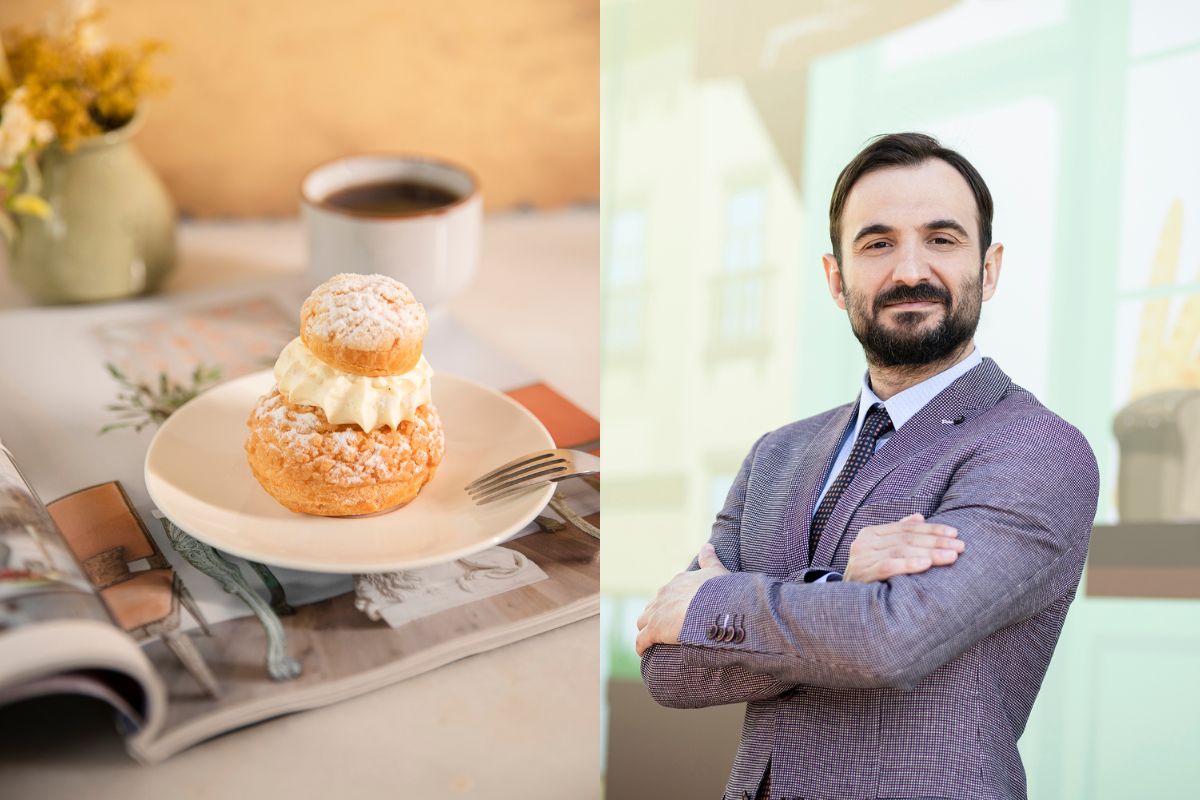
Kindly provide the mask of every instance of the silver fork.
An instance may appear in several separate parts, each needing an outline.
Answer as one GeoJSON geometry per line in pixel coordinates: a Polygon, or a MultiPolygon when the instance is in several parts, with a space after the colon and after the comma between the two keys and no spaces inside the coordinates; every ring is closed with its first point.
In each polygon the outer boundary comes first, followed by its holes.
{"type": "Polygon", "coordinates": [[[600,461],[598,457],[582,451],[558,449],[533,452],[499,467],[468,484],[465,489],[477,504],[484,505],[545,484],[579,476],[600,474],[600,461]]]}

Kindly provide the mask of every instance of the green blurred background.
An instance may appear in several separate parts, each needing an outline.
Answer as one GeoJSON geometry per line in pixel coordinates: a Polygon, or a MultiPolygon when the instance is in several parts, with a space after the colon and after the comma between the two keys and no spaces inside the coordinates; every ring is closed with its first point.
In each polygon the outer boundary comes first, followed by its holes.
{"type": "MultiPolygon", "coordinates": [[[[641,686],[633,648],[634,621],[650,595],[694,556],[749,445],[764,431],[854,399],[865,364],[859,346],[824,288],[819,256],[828,250],[827,207],[835,176],[871,135],[900,130],[925,130],[970,158],[987,180],[996,201],[994,236],[1007,250],[999,292],[985,307],[976,343],[1017,381],[1084,432],[1098,455],[1103,480],[1098,523],[1115,523],[1119,451],[1113,417],[1133,400],[1166,390],[1200,388],[1200,107],[1200,4],[1183,0],[998,0],[828,1],[604,0],[602,7],[603,414],[605,429],[603,654],[606,666],[606,781],[610,798],[719,796],[737,744],[741,707],[675,712],[653,706],[641,686]]],[[[1085,577],[1021,744],[1031,799],[1195,797],[1200,783],[1200,600],[1155,598],[1153,573],[1141,573],[1113,596],[1088,595],[1085,577]]]]}

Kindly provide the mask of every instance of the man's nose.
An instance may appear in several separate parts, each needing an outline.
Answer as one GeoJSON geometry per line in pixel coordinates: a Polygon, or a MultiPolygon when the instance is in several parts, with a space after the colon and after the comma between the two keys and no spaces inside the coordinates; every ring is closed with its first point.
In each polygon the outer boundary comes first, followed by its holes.
{"type": "Polygon", "coordinates": [[[898,258],[893,271],[893,281],[900,284],[911,285],[930,281],[931,273],[920,247],[916,244],[907,243],[901,245],[898,249],[898,258]]]}

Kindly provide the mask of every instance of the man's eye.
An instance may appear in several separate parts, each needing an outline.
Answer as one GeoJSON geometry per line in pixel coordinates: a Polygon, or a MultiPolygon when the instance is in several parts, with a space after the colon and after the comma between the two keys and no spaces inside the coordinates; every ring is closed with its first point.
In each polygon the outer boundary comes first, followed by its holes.
{"type": "Polygon", "coordinates": [[[867,245],[867,249],[881,249],[890,246],[889,242],[883,240],[879,240],[871,243],[867,245]]]}
{"type": "Polygon", "coordinates": [[[931,241],[936,244],[945,244],[950,245],[955,244],[954,240],[944,236],[935,236],[931,241]]]}

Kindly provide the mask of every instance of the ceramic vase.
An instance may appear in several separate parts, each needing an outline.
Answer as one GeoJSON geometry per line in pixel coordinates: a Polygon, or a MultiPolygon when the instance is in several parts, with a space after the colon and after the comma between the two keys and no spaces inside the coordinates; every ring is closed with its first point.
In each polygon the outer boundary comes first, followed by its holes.
{"type": "Polygon", "coordinates": [[[154,291],[175,263],[175,211],[167,191],[156,173],[134,148],[131,139],[141,122],[140,114],[121,128],[83,141],[70,152],[52,144],[39,158],[43,181],[42,195],[54,211],[48,219],[17,214],[17,236],[9,244],[9,266],[15,279],[36,301],[49,304],[80,303],[119,299],[154,291]]]}

